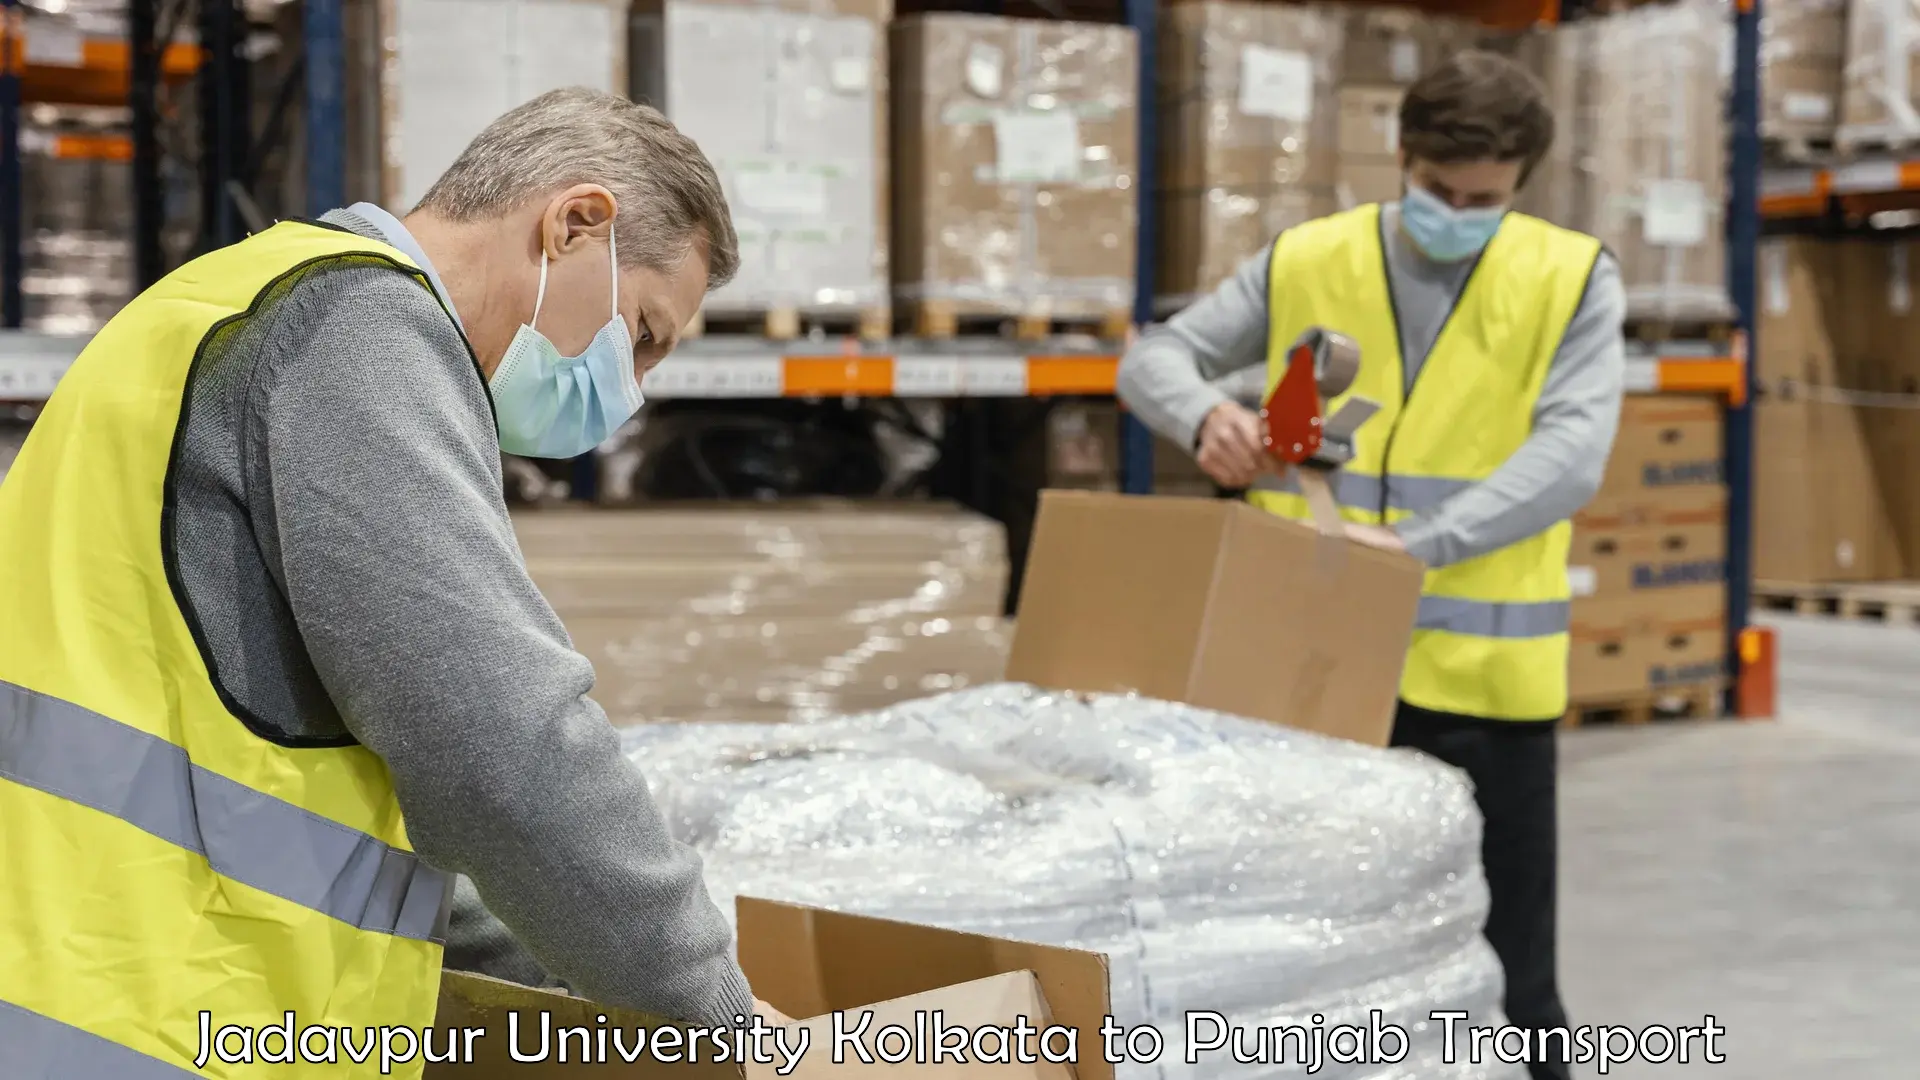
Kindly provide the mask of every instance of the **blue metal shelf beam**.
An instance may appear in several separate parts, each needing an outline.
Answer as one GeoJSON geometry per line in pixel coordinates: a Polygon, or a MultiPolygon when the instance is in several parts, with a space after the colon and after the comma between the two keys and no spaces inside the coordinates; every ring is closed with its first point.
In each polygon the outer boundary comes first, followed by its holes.
{"type": "Polygon", "coordinates": [[[302,31],[304,38],[306,214],[313,218],[347,204],[345,94],[346,90],[345,19],[342,0],[303,0],[302,31]]]}
{"type": "MultiPolygon", "coordinates": [[[[1734,68],[1730,105],[1731,135],[1727,261],[1730,286],[1745,336],[1746,386],[1756,386],[1755,367],[1758,352],[1757,317],[1757,257],[1761,223],[1758,200],[1762,165],[1760,135],[1760,17],[1762,0],[1753,0],[1735,13],[1734,68]]],[[[1750,611],[1753,486],[1753,419],[1752,394],[1728,406],[1726,421],[1725,476],[1729,494],[1727,560],[1729,656],[1737,677],[1740,633],[1748,624],[1750,611]]]]}
{"type": "MultiPolygon", "coordinates": [[[[1133,323],[1141,329],[1153,321],[1158,236],[1155,194],[1158,186],[1159,98],[1157,75],[1157,0],[1124,0],[1127,21],[1137,34],[1138,66],[1137,118],[1138,124],[1135,188],[1137,198],[1135,291],[1133,323]]],[[[1133,414],[1123,411],[1120,422],[1120,482],[1123,491],[1130,494],[1149,494],[1153,480],[1153,441],[1150,432],[1133,414]]]]}

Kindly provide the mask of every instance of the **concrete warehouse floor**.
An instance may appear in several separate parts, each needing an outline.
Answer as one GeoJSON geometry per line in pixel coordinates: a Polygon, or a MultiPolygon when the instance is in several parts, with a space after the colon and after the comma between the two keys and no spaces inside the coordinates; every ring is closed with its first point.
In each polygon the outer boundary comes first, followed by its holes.
{"type": "Polygon", "coordinates": [[[1624,1080],[1702,1071],[1720,1080],[1911,1079],[1920,1075],[1920,628],[1781,617],[1781,719],[1768,723],[1681,723],[1638,729],[1590,729],[1568,733],[1562,743],[1562,985],[1575,1023],[1696,1025],[1710,1012],[1728,1032],[1721,1042],[1728,1061],[1717,1067],[1633,1064],[1609,1073],[1624,1080]]]}

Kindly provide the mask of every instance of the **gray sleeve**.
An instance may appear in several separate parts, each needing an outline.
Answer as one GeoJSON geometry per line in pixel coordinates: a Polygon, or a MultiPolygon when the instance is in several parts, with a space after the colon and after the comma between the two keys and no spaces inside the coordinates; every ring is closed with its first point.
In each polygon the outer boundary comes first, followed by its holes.
{"type": "Polygon", "coordinates": [[[1244,261],[1231,278],[1163,324],[1144,333],[1121,360],[1118,376],[1117,395],[1151,430],[1183,447],[1192,448],[1200,424],[1215,407],[1238,396],[1237,373],[1265,364],[1268,327],[1268,249],[1244,261]]]}
{"type": "Polygon", "coordinates": [[[354,267],[311,274],[276,305],[276,337],[250,439],[260,440],[277,530],[286,595],[315,668],[351,732],[388,765],[412,844],[425,862],[468,877],[483,902],[552,977],[596,1000],[696,1022],[727,1023],[752,1009],[752,997],[732,954],[730,929],[706,891],[698,854],[672,839],[640,771],[621,753],[618,734],[588,694],[595,675],[525,571],[502,495],[498,445],[482,383],[457,333],[428,291],[391,270],[354,267]]]}
{"type": "Polygon", "coordinates": [[[1508,461],[1485,480],[1446,500],[1428,513],[1396,526],[1409,551],[1431,566],[1445,566],[1483,555],[1534,535],[1566,519],[1587,504],[1599,488],[1617,430],[1624,388],[1625,354],[1622,330],[1625,314],[1624,292],[1617,263],[1604,252],[1593,267],[1585,294],[1554,357],[1534,412],[1532,433],[1508,461]]]}

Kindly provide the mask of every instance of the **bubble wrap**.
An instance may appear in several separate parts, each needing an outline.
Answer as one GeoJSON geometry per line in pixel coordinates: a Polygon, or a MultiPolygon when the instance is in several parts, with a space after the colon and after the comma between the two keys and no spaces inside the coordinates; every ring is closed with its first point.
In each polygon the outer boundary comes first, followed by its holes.
{"type": "Polygon", "coordinates": [[[1206,1053],[1190,1073],[1183,1064],[1186,1010],[1218,1010],[1236,1026],[1368,1024],[1370,1008],[1412,1033],[1413,1052],[1397,1065],[1326,1064],[1315,1076],[1375,1080],[1511,1080],[1512,1066],[1443,1064],[1435,1009],[1467,1009],[1474,1025],[1501,1024],[1499,966],[1480,934],[1488,902],[1478,856],[1481,821],[1460,775],[1412,752],[1388,752],[1179,705],[1128,697],[1080,697],[999,684],[910,702],[869,715],[804,725],[667,724],[623,730],[629,755],[644,769],[674,833],[704,853],[709,889],[731,919],[734,896],[745,894],[1105,953],[1111,958],[1113,1014],[1123,1025],[1153,1021],[1167,1039],[1159,1065],[1121,1064],[1121,1080],[1184,1076],[1251,1078],[1308,1076],[1302,1065],[1237,1065],[1228,1050],[1206,1053]]]}

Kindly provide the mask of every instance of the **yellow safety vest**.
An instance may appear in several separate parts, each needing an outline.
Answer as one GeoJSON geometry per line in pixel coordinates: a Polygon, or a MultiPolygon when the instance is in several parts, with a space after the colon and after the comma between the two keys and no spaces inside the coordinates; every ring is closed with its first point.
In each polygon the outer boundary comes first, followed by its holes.
{"type": "MultiPolygon", "coordinates": [[[[1418,373],[1414,392],[1406,394],[1395,307],[1387,273],[1379,205],[1368,205],[1291,228],[1275,242],[1270,269],[1269,391],[1285,371],[1287,347],[1308,327],[1320,326],[1349,335],[1361,348],[1360,372],[1349,393],[1379,401],[1382,410],[1358,433],[1355,459],[1335,475],[1335,494],[1344,516],[1357,523],[1390,524],[1429,510],[1498,469],[1525,441],[1550,363],[1579,305],[1601,247],[1597,240],[1518,213],[1507,213],[1418,373]]],[[[1489,554],[1428,572],[1401,687],[1401,699],[1417,707],[1476,717],[1516,720],[1557,719],[1567,707],[1570,524],[1565,522],[1489,554]]],[[[1290,518],[1305,519],[1310,513],[1294,482],[1265,482],[1247,496],[1256,505],[1290,518]]]]}
{"type": "MultiPolygon", "coordinates": [[[[168,532],[175,456],[190,384],[211,334],[251,316],[272,288],[317,264],[360,261],[427,279],[402,253],[343,231],[290,221],[187,264],[135,299],[95,336],[59,384],[0,488],[0,932],[0,1076],[112,1076],[119,1079],[375,1077],[381,1054],[355,1066],[340,1045],[337,1065],[267,1064],[223,1064],[216,1056],[197,1071],[203,1009],[213,1026],[305,1026],[429,1025],[434,1017],[451,880],[413,855],[385,763],[359,744],[288,747],[251,732],[225,703],[183,607],[168,532]]],[[[389,1075],[419,1076],[419,1058],[389,1075]]]]}

